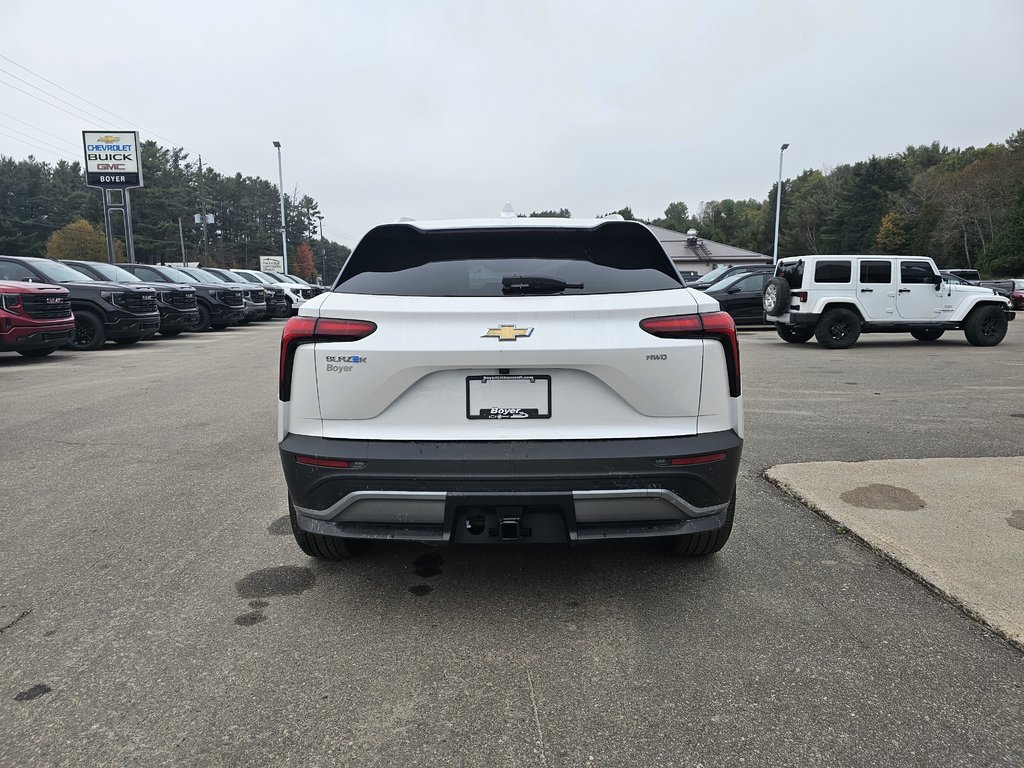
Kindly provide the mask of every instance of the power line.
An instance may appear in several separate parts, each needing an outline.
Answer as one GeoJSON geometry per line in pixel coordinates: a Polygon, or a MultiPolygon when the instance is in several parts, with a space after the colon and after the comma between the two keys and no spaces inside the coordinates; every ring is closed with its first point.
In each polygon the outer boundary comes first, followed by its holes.
{"type": "Polygon", "coordinates": [[[59,139],[60,141],[76,148],[76,150],[81,148],[64,138],[56,134],[51,133],[39,127],[25,121],[13,115],[0,111],[0,115],[16,121],[31,128],[47,135],[53,138],[59,139]]]}
{"type": "MultiPolygon", "coordinates": [[[[3,123],[0,123],[0,127],[31,139],[59,151],[66,151],[66,150],[42,139],[40,139],[32,135],[16,129],[3,123]]],[[[12,139],[17,137],[10,137],[9,134],[3,134],[8,136],[12,139]]]]}
{"type": "Polygon", "coordinates": [[[35,148],[46,154],[60,158],[62,160],[68,160],[66,156],[47,149],[36,144],[0,131],[0,135],[5,136],[19,142],[35,148]]]}

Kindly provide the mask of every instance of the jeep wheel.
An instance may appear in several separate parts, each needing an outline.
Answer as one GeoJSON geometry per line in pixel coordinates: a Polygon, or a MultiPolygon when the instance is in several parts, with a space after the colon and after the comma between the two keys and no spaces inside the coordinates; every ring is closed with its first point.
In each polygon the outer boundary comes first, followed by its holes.
{"type": "Polygon", "coordinates": [[[994,346],[1000,343],[1006,335],[1008,322],[1004,311],[1000,308],[993,305],[983,305],[973,310],[967,318],[963,326],[966,338],[970,344],[977,346],[994,346]]]}
{"type": "Polygon", "coordinates": [[[809,340],[814,334],[814,329],[810,327],[799,327],[788,325],[781,323],[776,323],[776,331],[780,338],[790,343],[803,343],[809,340]]]}
{"type": "Polygon", "coordinates": [[[93,313],[88,311],[79,311],[74,313],[75,323],[75,337],[64,346],[79,351],[93,351],[101,348],[106,340],[105,331],[101,319],[93,313]]]}
{"type": "Polygon", "coordinates": [[[333,561],[349,559],[357,554],[359,541],[325,536],[304,531],[298,526],[296,512],[292,501],[289,497],[289,514],[292,531],[298,546],[307,556],[323,560],[333,561]]]}
{"type": "Polygon", "coordinates": [[[827,311],[821,316],[815,330],[816,339],[821,346],[831,349],[843,349],[848,348],[856,342],[861,332],[860,318],[851,310],[840,308],[835,308],[827,311]]]}
{"type": "Polygon", "coordinates": [[[944,333],[944,330],[940,329],[915,329],[910,332],[913,337],[914,338],[920,341],[929,342],[938,340],[944,333]]]}
{"type": "Polygon", "coordinates": [[[766,282],[762,297],[762,305],[766,315],[779,316],[788,312],[790,296],[790,285],[784,278],[772,277],[766,282]]]}
{"type": "Polygon", "coordinates": [[[673,537],[667,540],[669,552],[676,555],[699,557],[708,556],[721,550],[729,539],[733,525],[736,503],[735,490],[726,512],[726,519],[722,527],[716,530],[673,537]]]}

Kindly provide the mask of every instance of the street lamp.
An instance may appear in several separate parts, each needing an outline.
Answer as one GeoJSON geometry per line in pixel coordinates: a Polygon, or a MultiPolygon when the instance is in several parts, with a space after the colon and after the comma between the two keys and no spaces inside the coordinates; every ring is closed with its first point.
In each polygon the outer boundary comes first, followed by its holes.
{"type": "Polygon", "coordinates": [[[771,257],[771,263],[778,264],[778,215],[782,205],[782,154],[791,146],[787,144],[783,144],[778,153],[778,186],[775,187],[775,244],[772,248],[771,257]]]}
{"type": "Polygon", "coordinates": [[[321,274],[321,283],[322,283],[326,274],[327,265],[326,264],[326,249],[323,235],[322,222],[325,216],[318,214],[316,218],[318,219],[320,239],[321,241],[323,264],[323,270],[321,274]]]}
{"type": "Polygon", "coordinates": [[[282,161],[281,156],[281,142],[274,140],[273,145],[277,149],[279,169],[279,186],[281,213],[281,231],[282,239],[283,273],[288,274],[288,268],[286,236],[285,199],[284,200],[282,161]]]}

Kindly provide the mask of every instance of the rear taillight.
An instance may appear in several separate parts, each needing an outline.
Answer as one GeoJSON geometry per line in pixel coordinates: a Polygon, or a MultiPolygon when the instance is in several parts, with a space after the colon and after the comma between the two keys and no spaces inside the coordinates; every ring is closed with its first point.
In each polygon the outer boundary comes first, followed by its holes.
{"type": "Polygon", "coordinates": [[[699,314],[675,316],[665,316],[645,319],[640,322],[641,329],[655,336],[663,338],[707,338],[720,342],[725,352],[730,391],[730,396],[738,397],[741,391],[740,382],[739,348],[734,321],[728,313],[720,311],[706,314],[699,314]]]}
{"type": "Polygon", "coordinates": [[[281,343],[279,377],[279,396],[282,401],[290,400],[291,375],[295,351],[302,344],[321,342],[351,342],[367,337],[375,331],[377,327],[375,323],[367,321],[301,317],[297,316],[288,320],[282,332],[281,343]]]}
{"type": "Polygon", "coordinates": [[[796,291],[791,293],[791,297],[792,296],[796,298],[802,303],[806,303],[808,299],[808,291],[796,291]]]}

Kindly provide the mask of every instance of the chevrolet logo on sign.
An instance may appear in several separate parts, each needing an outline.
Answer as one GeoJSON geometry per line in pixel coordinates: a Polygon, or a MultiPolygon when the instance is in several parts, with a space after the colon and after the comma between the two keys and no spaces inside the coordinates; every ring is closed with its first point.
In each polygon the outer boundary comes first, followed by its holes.
{"type": "Polygon", "coordinates": [[[533,328],[519,328],[511,324],[507,325],[503,324],[496,328],[491,328],[480,338],[496,338],[500,341],[515,341],[520,337],[528,337],[533,333],[533,328]]]}
{"type": "Polygon", "coordinates": [[[115,144],[120,143],[120,136],[105,135],[97,138],[97,143],[110,144],[115,144]]]}

